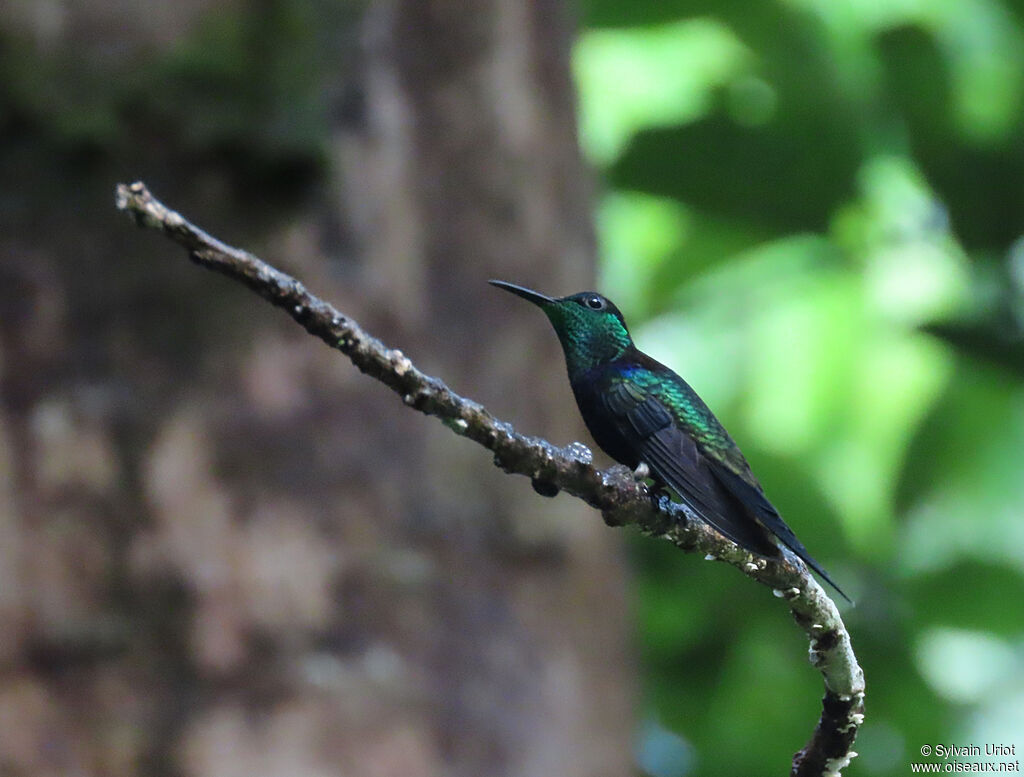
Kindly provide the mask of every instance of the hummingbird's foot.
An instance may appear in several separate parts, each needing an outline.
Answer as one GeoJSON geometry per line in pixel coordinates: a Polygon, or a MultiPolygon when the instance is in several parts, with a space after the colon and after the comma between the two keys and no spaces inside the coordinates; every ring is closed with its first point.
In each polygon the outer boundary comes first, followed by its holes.
{"type": "Polygon", "coordinates": [[[662,510],[667,509],[672,502],[672,493],[670,489],[662,483],[656,481],[648,487],[648,494],[652,503],[657,509],[662,510]]]}

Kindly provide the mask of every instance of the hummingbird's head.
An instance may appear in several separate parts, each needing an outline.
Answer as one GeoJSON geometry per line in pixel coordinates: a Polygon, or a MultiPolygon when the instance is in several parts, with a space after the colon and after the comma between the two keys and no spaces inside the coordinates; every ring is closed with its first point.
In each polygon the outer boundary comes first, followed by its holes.
{"type": "Polygon", "coordinates": [[[610,300],[595,292],[583,292],[560,298],[553,298],[508,282],[492,280],[491,284],[523,298],[541,308],[550,320],[560,340],[565,354],[570,377],[589,368],[617,359],[633,344],[622,314],[610,300]]]}

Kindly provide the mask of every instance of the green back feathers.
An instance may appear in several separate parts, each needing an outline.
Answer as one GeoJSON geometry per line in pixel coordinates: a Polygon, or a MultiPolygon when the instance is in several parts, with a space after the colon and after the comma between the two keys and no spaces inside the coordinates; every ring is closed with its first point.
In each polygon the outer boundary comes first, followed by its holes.
{"type": "Polygon", "coordinates": [[[720,461],[745,478],[750,476],[749,468],[738,447],[716,417],[688,383],[669,369],[659,364],[657,370],[642,365],[622,371],[622,380],[630,382],[646,393],[656,398],[704,449],[706,454],[720,461]]]}

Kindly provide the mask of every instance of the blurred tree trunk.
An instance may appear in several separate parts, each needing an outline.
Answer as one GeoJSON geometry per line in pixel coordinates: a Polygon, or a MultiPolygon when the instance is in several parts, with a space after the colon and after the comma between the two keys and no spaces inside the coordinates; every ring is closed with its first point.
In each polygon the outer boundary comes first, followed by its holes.
{"type": "MultiPolygon", "coordinates": [[[[630,772],[632,680],[617,537],[574,500],[538,498],[524,479],[503,476],[475,447],[415,413],[289,323],[229,284],[167,259],[175,252],[109,216],[113,178],[137,175],[221,236],[256,248],[453,386],[529,432],[563,443],[582,437],[554,338],[541,317],[484,284],[488,277],[505,277],[560,294],[592,285],[594,255],[586,177],[576,146],[568,55],[572,27],[563,4],[546,0],[490,0],[472,6],[438,0],[371,2],[360,20],[349,76],[333,95],[328,184],[287,224],[267,220],[266,193],[251,187],[233,201],[217,168],[184,168],[151,137],[147,149],[109,156],[19,188],[1,226],[0,609],[0,775],[553,775],[622,775],[630,772]]],[[[110,1],[69,6],[73,24],[55,29],[46,14],[16,19],[14,35],[30,31],[38,45],[106,53],[114,40],[136,34],[138,49],[171,45],[168,30],[184,36],[201,4],[159,7],[166,22],[124,21],[110,1]]],[[[4,159],[5,174],[27,173],[45,155],[29,132],[4,159]]]]}

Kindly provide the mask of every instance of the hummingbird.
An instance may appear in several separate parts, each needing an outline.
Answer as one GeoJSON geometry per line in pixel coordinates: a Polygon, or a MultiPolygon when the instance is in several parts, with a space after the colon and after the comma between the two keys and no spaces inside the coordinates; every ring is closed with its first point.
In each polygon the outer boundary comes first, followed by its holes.
{"type": "Polygon", "coordinates": [[[489,283],[535,304],[547,315],[563,347],[570,384],[585,425],[599,447],[613,459],[675,492],[693,512],[724,536],[746,550],[763,557],[780,558],[778,540],[800,558],[846,600],[851,601],[811,555],[772,505],[737,444],[689,384],[672,370],[636,348],[620,310],[607,298],[591,290],[556,299],[505,281],[493,280],[489,283]]]}

